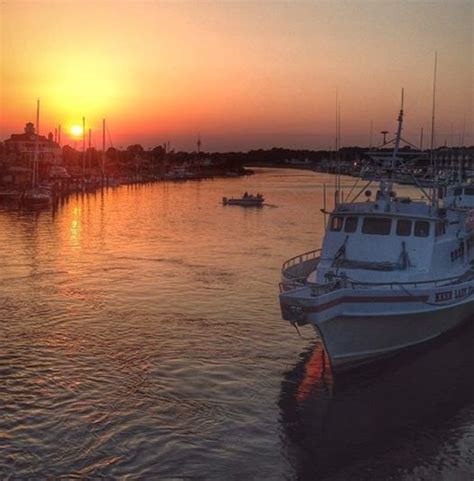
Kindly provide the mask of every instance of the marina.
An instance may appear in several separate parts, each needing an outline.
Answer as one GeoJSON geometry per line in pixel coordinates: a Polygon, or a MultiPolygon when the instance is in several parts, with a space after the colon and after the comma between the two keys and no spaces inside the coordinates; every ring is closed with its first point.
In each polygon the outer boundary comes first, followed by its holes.
{"type": "Polygon", "coordinates": [[[285,2],[249,0],[76,2],[39,0],[1,2],[0,115],[0,481],[474,481],[474,136],[472,58],[473,0],[419,2],[318,0],[285,2]]]}

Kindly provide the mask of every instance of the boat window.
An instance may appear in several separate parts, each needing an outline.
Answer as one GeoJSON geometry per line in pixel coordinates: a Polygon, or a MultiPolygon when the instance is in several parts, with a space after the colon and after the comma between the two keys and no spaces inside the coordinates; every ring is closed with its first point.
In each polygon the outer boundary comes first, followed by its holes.
{"type": "Polygon", "coordinates": [[[356,217],[347,217],[345,223],[344,228],[344,232],[348,233],[352,233],[356,231],[357,230],[358,218],[356,217]]]}
{"type": "Polygon", "coordinates": [[[331,231],[340,231],[342,230],[343,222],[343,217],[339,216],[333,216],[331,219],[331,231]]]}
{"type": "Polygon", "coordinates": [[[429,236],[430,228],[430,223],[427,221],[416,221],[415,224],[414,235],[418,237],[427,237],[429,236]]]}
{"type": "Polygon", "coordinates": [[[469,188],[465,188],[464,191],[464,195],[470,196],[474,196],[474,188],[470,187],[469,188]]]}
{"type": "Polygon", "coordinates": [[[446,233],[445,224],[444,222],[437,222],[435,226],[435,236],[438,237],[443,235],[446,233]]]}
{"type": "Polygon", "coordinates": [[[401,219],[397,221],[397,225],[396,232],[398,236],[409,236],[411,235],[412,227],[412,220],[407,220],[401,219]]]}
{"type": "Polygon", "coordinates": [[[362,231],[364,234],[385,235],[389,235],[391,228],[391,219],[389,218],[366,217],[363,222],[362,231]]]}

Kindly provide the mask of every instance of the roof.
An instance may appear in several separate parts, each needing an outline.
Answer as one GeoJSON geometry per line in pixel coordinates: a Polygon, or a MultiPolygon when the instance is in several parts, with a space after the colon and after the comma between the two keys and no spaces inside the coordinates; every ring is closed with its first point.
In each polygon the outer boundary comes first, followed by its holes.
{"type": "Polygon", "coordinates": [[[35,134],[24,133],[20,134],[11,134],[10,138],[5,140],[5,142],[35,142],[37,137],[40,142],[49,142],[55,144],[56,144],[56,142],[50,141],[47,137],[40,135],[38,136],[35,134]]]}

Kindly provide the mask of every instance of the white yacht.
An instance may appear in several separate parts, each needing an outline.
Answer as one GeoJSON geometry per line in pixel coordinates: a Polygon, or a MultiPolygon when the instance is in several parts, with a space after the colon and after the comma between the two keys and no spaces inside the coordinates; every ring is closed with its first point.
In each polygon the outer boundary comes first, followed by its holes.
{"type": "Polygon", "coordinates": [[[295,256],[283,265],[280,289],[280,304],[283,318],[296,325],[312,324],[320,334],[334,370],[340,370],[354,367],[437,337],[474,316],[474,186],[463,186],[449,189],[442,204],[434,187],[428,199],[418,201],[408,197],[399,197],[392,191],[394,170],[399,163],[397,156],[402,132],[403,104],[398,120],[398,130],[391,162],[374,198],[370,192],[366,191],[367,201],[338,203],[330,214],[322,249],[295,256]]]}

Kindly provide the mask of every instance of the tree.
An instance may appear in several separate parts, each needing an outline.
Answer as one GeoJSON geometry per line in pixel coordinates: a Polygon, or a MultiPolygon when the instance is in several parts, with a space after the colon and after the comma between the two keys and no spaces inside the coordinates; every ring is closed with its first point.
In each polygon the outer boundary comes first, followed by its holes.
{"type": "Polygon", "coordinates": [[[152,149],[152,152],[154,160],[158,161],[162,161],[164,159],[165,155],[165,150],[163,146],[160,145],[152,149]]]}

